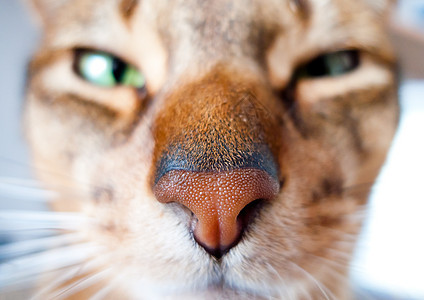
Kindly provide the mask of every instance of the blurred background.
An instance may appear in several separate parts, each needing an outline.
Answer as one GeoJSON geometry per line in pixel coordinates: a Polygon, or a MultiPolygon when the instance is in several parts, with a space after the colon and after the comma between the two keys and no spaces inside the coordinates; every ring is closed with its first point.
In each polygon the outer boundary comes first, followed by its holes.
{"type": "MultiPolygon", "coordinates": [[[[367,297],[357,299],[424,299],[424,101],[424,0],[404,0],[399,2],[393,15],[389,26],[392,37],[400,57],[402,69],[402,84],[400,90],[402,112],[400,126],[387,163],[373,190],[370,206],[370,214],[362,236],[352,268],[352,275],[367,297]]],[[[26,184],[32,180],[29,159],[20,124],[25,82],[25,70],[30,54],[36,47],[39,34],[22,2],[14,0],[0,0],[0,188],[0,210],[13,209],[45,209],[43,201],[36,201],[36,197],[43,197],[26,184]],[[26,201],[30,196],[33,201],[26,201]],[[26,182],[25,187],[20,182],[26,182]]],[[[0,244],[7,242],[7,237],[0,236],[0,244]]]]}

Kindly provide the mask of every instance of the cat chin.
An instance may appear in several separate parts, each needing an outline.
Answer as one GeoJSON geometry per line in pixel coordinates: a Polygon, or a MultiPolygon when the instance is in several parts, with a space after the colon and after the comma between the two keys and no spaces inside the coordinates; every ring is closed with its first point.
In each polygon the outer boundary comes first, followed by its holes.
{"type": "Polygon", "coordinates": [[[207,300],[211,299],[242,299],[251,300],[269,299],[275,297],[281,296],[282,293],[273,288],[266,289],[265,287],[258,289],[252,287],[248,287],[244,284],[241,286],[230,286],[224,283],[216,283],[200,287],[199,286],[195,287],[192,286],[188,287],[178,287],[170,285],[160,285],[162,286],[147,284],[133,284],[132,295],[135,299],[141,295],[142,295],[147,299],[165,299],[180,300],[203,299],[207,300]]]}
{"type": "Polygon", "coordinates": [[[240,273],[240,269],[230,270],[217,269],[211,270],[203,275],[199,274],[192,278],[168,278],[162,281],[151,281],[151,278],[135,279],[130,283],[130,287],[126,292],[130,291],[130,299],[139,299],[141,294],[145,299],[182,299],[186,300],[195,299],[260,299],[280,298],[285,295],[286,296],[299,295],[299,290],[296,290],[298,284],[289,284],[290,278],[284,282],[266,281],[267,276],[264,272],[264,277],[262,281],[258,283],[256,275],[262,270],[250,270],[247,265],[244,271],[240,273]]]}

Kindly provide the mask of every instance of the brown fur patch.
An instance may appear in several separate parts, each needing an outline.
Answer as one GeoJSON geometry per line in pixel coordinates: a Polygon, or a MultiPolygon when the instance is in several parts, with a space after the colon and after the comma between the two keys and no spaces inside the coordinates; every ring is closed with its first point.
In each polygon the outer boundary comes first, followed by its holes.
{"type": "Polygon", "coordinates": [[[273,101],[271,94],[266,97],[266,90],[255,83],[251,78],[236,74],[220,66],[219,66],[199,80],[176,91],[167,100],[167,104],[162,108],[158,117],[155,122],[156,147],[154,161],[154,165],[158,166],[160,159],[163,155],[173,155],[169,151],[179,151],[188,155],[182,154],[181,160],[192,160],[194,164],[205,170],[226,170],[233,168],[236,160],[243,159],[243,153],[255,153],[258,146],[269,147],[274,158],[279,157],[280,145],[280,139],[273,138],[273,133],[278,126],[278,116],[275,112],[282,110],[277,101],[273,101]],[[172,124],[168,121],[172,119],[172,124]]]}
{"type": "Polygon", "coordinates": [[[120,4],[120,12],[123,19],[127,24],[131,21],[132,17],[133,16],[135,11],[138,6],[139,2],[139,0],[122,0],[122,2],[120,4]]]}
{"type": "Polygon", "coordinates": [[[306,22],[310,16],[311,12],[310,9],[311,9],[309,4],[308,1],[309,0],[290,0],[290,4],[289,4],[292,9],[293,10],[299,15],[303,22],[306,22]]]}

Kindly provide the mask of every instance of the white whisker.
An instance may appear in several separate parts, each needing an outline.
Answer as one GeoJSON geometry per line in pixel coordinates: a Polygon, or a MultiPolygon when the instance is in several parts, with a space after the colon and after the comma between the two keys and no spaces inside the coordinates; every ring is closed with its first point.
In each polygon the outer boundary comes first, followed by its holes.
{"type": "Polygon", "coordinates": [[[37,276],[46,272],[52,271],[78,264],[98,254],[100,247],[92,244],[93,243],[85,243],[58,248],[35,254],[22,257],[5,262],[0,265],[0,287],[15,286],[18,284],[31,281],[37,276]]]}
{"type": "Polygon", "coordinates": [[[35,164],[18,161],[12,158],[5,157],[0,155],[0,160],[7,161],[7,162],[18,166],[22,166],[26,168],[28,168],[28,167],[32,170],[36,170],[37,172],[38,173],[43,174],[47,174],[60,178],[69,179],[79,184],[79,186],[88,188],[92,186],[90,183],[82,181],[78,178],[74,178],[69,172],[62,172],[55,170],[53,170],[34,165],[35,164]]]}
{"type": "Polygon", "coordinates": [[[14,243],[19,241],[32,240],[60,235],[78,231],[78,229],[56,229],[38,228],[34,228],[36,229],[18,230],[7,231],[2,232],[0,228],[0,238],[4,245],[14,243]]]}
{"type": "Polygon", "coordinates": [[[57,196],[56,192],[46,190],[41,188],[34,185],[24,185],[16,183],[6,182],[0,180],[0,194],[2,198],[8,197],[17,199],[22,200],[30,201],[47,202],[53,199],[57,196]]]}
{"type": "Polygon", "coordinates": [[[75,189],[73,186],[59,185],[50,186],[46,188],[34,181],[30,180],[24,180],[17,178],[0,177],[0,201],[4,201],[4,198],[22,201],[41,202],[48,203],[59,199],[58,195],[65,195],[68,197],[72,197],[76,202],[86,198],[86,193],[79,189],[75,189]]]}
{"type": "Polygon", "coordinates": [[[268,263],[265,263],[267,269],[277,276],[278,279],[280,284],[279,285],[279,293],[284,296],[285,299],[290,299],[291,297],[291,296],[288,291],[286,282],[272,265],[268,263]],[[281,283],[281,287],[280,285],[281,283]]]}
{"type": "Polygon", "coordinates": [[[40,184],[39,181],[33,179],[27,178],[8,177],[4,176],[0,176],[0,185],[2,184],[6,185],[7,184],[19,186],[24,186],[30,188],[38,189],[40,188],[40,184]]]}
{"type": "Polygon", "coordinates": [[[82,241],[83,237],[80,233],[70,233],[72,234],[67,234],[44,237],[16,242],[7,244],[0,247],[0,261],[7,260],[11,258],[30,254],[39,251],[60,247],[69,244],[73,244],[82,241]]]}
{"type": "Polygon", "coordinates": [[[89,218],[77,213],[39,211],[35,212],[31,211],[5,210],[0,212],[0,234],[5,232],[29,230],[30,231],[43,229],[74,230],[80,227],[88,222],[89,218]]]}
{"type": "Polygon", "coordinates": [[[59,222],[62,220],[77,220],[82,218],[82,215],[80,213],[62,212],[38,211],[30,211],[10,210],[0,211],[0,220],[17,220],[15,219],[25,220],[29,219],[35,221],[39,220],[40,221],[50,220],[59,222]]]}
{"type": "Polygon", "coordinates": [[[68,270],[55,279],[34,295],[31,298],[31,300],[39,300],[47,298],[47,294],[48,294],[53,290],[65,282],[77,276],[81,269],[81,265],[76,265],[78,266],[73,267],[69,270],[68,270]]]}
{"type": "MultiPolygon", "coordinates": [[[[325,271],[328,277],[329,278],[333,278],[336,282],[340,280],[342,278],[346,278],[347,274],[349,273],[350,265],[350,260],[346,260],[336,259],[337,260],[327,258],[320,256],[310,254],[308,255],[319,261],[318,264],[323,265],[327,265],[327,267],[325,271]]],[[[363,299],[362,297],[359,299],[363,299]]]]}
{"type": "Polygon", "coordinates": [[[339,261],[350,261],[352,257],[351,251],[350,247],[351,248],[355,245],[352,243],[348,244],[343,245],[344,249],[341,249],[326,247],[326,252],[333,258],[331,259],[336,259],[339,261]]]}
{"type": "Polygon", "coordinates": [[[127,270],[122,270],[119,275],[115,276],[112,280],[108,281],[108,284],[103,287],[95,294],[88,299],[91,300],[101,300],[105,298],[121,281],[125,276],[126,275],[125,271],[127,270]]]}
{"type": "MultiPolygon", "coordinates": [[[[308,254],[309,256],[314,258],[315,259],[320,261],[320,263],[329,264],[330,264],[338,268],[345,269],[349,267],[350,259],[348,259],[334,258],[331,259],[316,255],[310,254],[308,254]]],[[[339,275],[342,276],[342,274],[339,275]]]]}
{"type": "Polygon", "coordinates": [[[327,288],[312,275],[304,269],[297,264],[291,261],[290,263],[298,270],[306,276],[306,278],[313,282],[315,285],[320,291],[325,298],[326,300],[335,299],[337,299],[336,298],[328,288],[327,288]],[[331,299],[330,297],[331,294],[331,299]]]}
{"type": "Polygon", "coordinates": [[[86,262],[81,265],[74,267],[62,274],[43,288],[43,289],[39,290],[36,294],[31,297],[31,300],[44,299],[49,295],[57,288],[61,285],[72,279],[82,275],[82,274],[86,274],[92,272],[102,266],[106,264],[111,255],[103,255],[99,257],[96,257],[86,262]]]}
{"type": "Polygon", "coordinates": [[[90,275],[87,276],[74,282],[68,286],[62,289],[56,294],[51,298],[53,299],[57,299],[58,300],[65,299],[72,295],[89,287],[107,278],[112,269],[111,267],[106,269],[105,269],[94,274],[90,275]]]}

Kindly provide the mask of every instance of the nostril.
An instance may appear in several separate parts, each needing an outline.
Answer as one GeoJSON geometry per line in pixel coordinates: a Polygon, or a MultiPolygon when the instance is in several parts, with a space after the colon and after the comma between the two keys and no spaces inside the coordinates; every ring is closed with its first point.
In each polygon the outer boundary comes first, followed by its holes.
{"type": "Polygon", "coordinates": [[[264,205],[266,200],[262,199],[257,199],[248,204],[242,209],[237,218],[239,223],[240,223],[242,229],[242,233],[247,229],[249,225],[253,223],[253,221],[259,213],[261,209],[264,205]]]}

